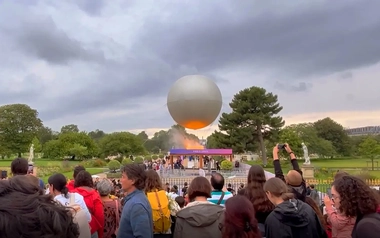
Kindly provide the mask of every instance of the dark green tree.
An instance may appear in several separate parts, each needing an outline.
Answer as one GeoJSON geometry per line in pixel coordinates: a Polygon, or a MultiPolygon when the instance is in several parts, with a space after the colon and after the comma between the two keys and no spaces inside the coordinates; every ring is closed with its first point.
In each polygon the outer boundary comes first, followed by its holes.
{"type": "Polygon", "coordinates": [[[236,152],[246,151],[251,149],[255,144],[257,140],[259,143],[264,166],[267,162],[267,159],[264,139],[273,139],[278,136],[279,129],[284,126],[284,121],[282,117],[277,115],[281,112],[282,108],[278,102],[278,97],[262,88],[258,87],[251,87],[243,90],[236,94],[230,104],[232,111],[231,113],[223,113],[219,121],[219,130],[222,131],[217,133],[216,140],[220,140],[221,143],[229,144],[235,146],[236,152]]]}
{"type": "Polygon", "coordinates": [[[22,153],[27,151],[32,142],[33,138],[37,136],[39,131],[42,126],[42,121],[38,118],[38,114],[37,110],[31,108],[27,105],[23,104],[13,104],[9,105],[5,105],[0,107],[0,140],[1,148],[6,152],[17,153],[20,158],[22,153]]]}

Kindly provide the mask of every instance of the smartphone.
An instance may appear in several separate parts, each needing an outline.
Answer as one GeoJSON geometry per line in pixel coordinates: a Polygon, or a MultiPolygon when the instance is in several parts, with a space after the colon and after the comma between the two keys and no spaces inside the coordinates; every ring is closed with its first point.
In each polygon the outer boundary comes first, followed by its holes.
{"type": "Polygon", "coordinates": [[[28,174],[33,174],[34,166],[31,164],[29,164],[28,170],[28,174]]]}
{"type": "Polygon", "coordinates": [[[3,179],[7,178],[7,171],[1,171],[1,179],[3,179]]]}

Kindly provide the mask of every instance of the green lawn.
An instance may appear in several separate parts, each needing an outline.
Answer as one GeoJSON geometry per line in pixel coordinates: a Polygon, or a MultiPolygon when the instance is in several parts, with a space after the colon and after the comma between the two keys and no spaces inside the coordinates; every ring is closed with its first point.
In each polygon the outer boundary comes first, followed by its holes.
{"type": "MultiPolygon", "coordinates": [[[[38,166],[42,167],[49,166],[61,166],[63,161],[56,160],[40,159],[36,159],[38,160],[34,160],[34,165],[38,167],[38,166]]],[[[1,160],[0,158],[0,167],[10,167],[12,160],[1,160]]],[[[80,163],[80,161],[68,161],[69,164],[73,166],[74,166],[80,163]]]]}
{"type": "MultiPolygon", "coordinates": [[[[85,170],[87,171],[92,175],[101,173],[105,172],[106,169],[102,168],[90,168],[85,170]]],[[[73,172],[71,171],[69,172],[61,173],[64,175],[69,179],[72,179],[73,175],[73,172]]],[[[46,183],[48,179],[51,175],[43,177],[40,178],[45,182],[43,183],[46,183]]]]}

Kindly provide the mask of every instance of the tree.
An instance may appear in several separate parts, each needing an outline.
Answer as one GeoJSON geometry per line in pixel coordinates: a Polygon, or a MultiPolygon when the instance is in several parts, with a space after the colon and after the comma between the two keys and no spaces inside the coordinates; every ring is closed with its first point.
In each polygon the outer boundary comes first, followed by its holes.
{"type": "Polygon", "coordinates": [[[105,136],[107,134],[104,131],[97,129],[94,131],[92,131],[87,134],[93,139],[93,140],[97,142],[105,136]]]}
{"type": "Polygon", "coordinates": [[[51,128],[44,126],[43,126],[39,129],[38,134],[38,139],[42,146],[47,142],[51,140],[56,139],[58,138],[58,134],[57,132],[53,132],[51,128]]]}
{"type": "Polygon", "coordinates": [[[146,132],[145,131],[141,131],[137,136],[141,139],[141,141],[145,142],[145,140],[146,142],[149,138],[146,132]]]}
{"type": "Polygon", "coordinates": [[[295,154],[300,156],[302,153],[302,141],[296,132],[290,128],[289,128],[286,127],[282,129],[279,134],[279,142],[282,143],[288,143],[292,150],[295,154]]]}
{"type": "Polygon", "coordinates": [[[363,156],[370,159],[371,161],[372,166],[372,170],[374,170],[374,159],[380,155],[380,143],[372,137],[367,137],[359,146],[359,153],[363,156]]]}
{"type": "Polygon", "coordinates": [[[138,154],[145,154],[146,151],[142,144],[144,143],[141,140],[137,135],[127,132],[114,132],[116,133],[109,134],[104,137],[100,140],[99,145],[101,153],[105,156],[119,156],[117,155],[126,156],[138,154]]]}
{"type": "Polygon", "coordinates": [[[32,143],[34,146],[34,151],[37,153],[41,153],[42,151],[42,146],[37,136],[35,136],[32,141],[32,143]]]}
{"type": "Polygon", "coordinates": [[[69,124],[69,125],[62,126],[61,131],[61,133],[73,132],[77,132],[78,134],[79,130],[79,129],[77,125],[73,124],[69,124]]]}
{"type": "Polygon", "coordinates": [[[42,126],[42,121],[38,118],[38,114],[37,110],[31,108],[27,105],[23,104],[13,104],[9,105],[5,105],[0,107],[0,143],[5,151],[17,153],[20,158],[22,153],[27,151],[34,137],[38,135],[38,132],[42,126]]]}
{"type": "Polygon", "coordinates": [[[236,145],[239,150],[234,152],[246,151],[250,147],[252,148],[258,139],[262,155],[263,164],[266,165],[266,159],[267,159],[264,139],[272,139],[277,136],[280,128],[284,125],[284,121],[281,117],[276,115],[283,109],[278,102],[277,95],[267,92],[265,89],[257,87],[251,87],[243,90],[236,94],[230,104],[232,111],[231,113],[223,113],[219,121],[219,129],[221,132],[217,133],[216,139],[224,143],[228,142],[232,145],[236,145]]]}
{"type": "MultiPolygon", "coordinates": [[[[313,123],[299,123],[301,124],[296,124],[290,125],[284,128],[284,129],[288,129],[293,131],[297,134],[301,141],[302,142],[306,144],[308,148],[309,154],[315,154],[321,157],[330,157],[335,156],[336,152],[331,142],[322,138],[319,137],[316,128],[315,128],[313,123]]],[[[299,152],[296,154],[299,156],[303,155],[299,152]]]]}
{"type": "Polygon", "coordinates": [[[110,172],[116,173],[116,170],[121,168],[121,165],[119,161],[115,160],[111,160],[108,164],[108,168],[112,171],[110,172]]]}
{"type": "Polygon", "coordinates": [[[331,118],[327,117],[314,123],[314,126],[317,131],[319,137],[324,139],[330,141],[336,150],[336,152],[340,154],[345,156],[349,156],[352,152],[352,148],[349,137],[344,129],[342,125],[339,124],[333,120],[331,118]]]}
{"type": "Polygon", "coordinates": [[[123,162],[121,163],[123,166],[128,164],[132,164],[134,162],[129,158],[125,158],[121,161],[123,162]]]}

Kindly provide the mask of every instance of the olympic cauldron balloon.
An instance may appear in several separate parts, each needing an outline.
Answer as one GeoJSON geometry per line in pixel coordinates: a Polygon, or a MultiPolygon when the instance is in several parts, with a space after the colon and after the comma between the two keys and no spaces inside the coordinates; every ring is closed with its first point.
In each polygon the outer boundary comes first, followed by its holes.
{"type": "Polygon", "coordinates": [[[203,128],[213,123],[221,111],[222,103],[222,97],[221,92],[217,85],[213,81],[206,77],[201,75],[188,75],[177,80],[169,91],[167,99],[167,106],[170,114],[174,120],[176,122],[186,128],[197,130],[203,128]]]}

